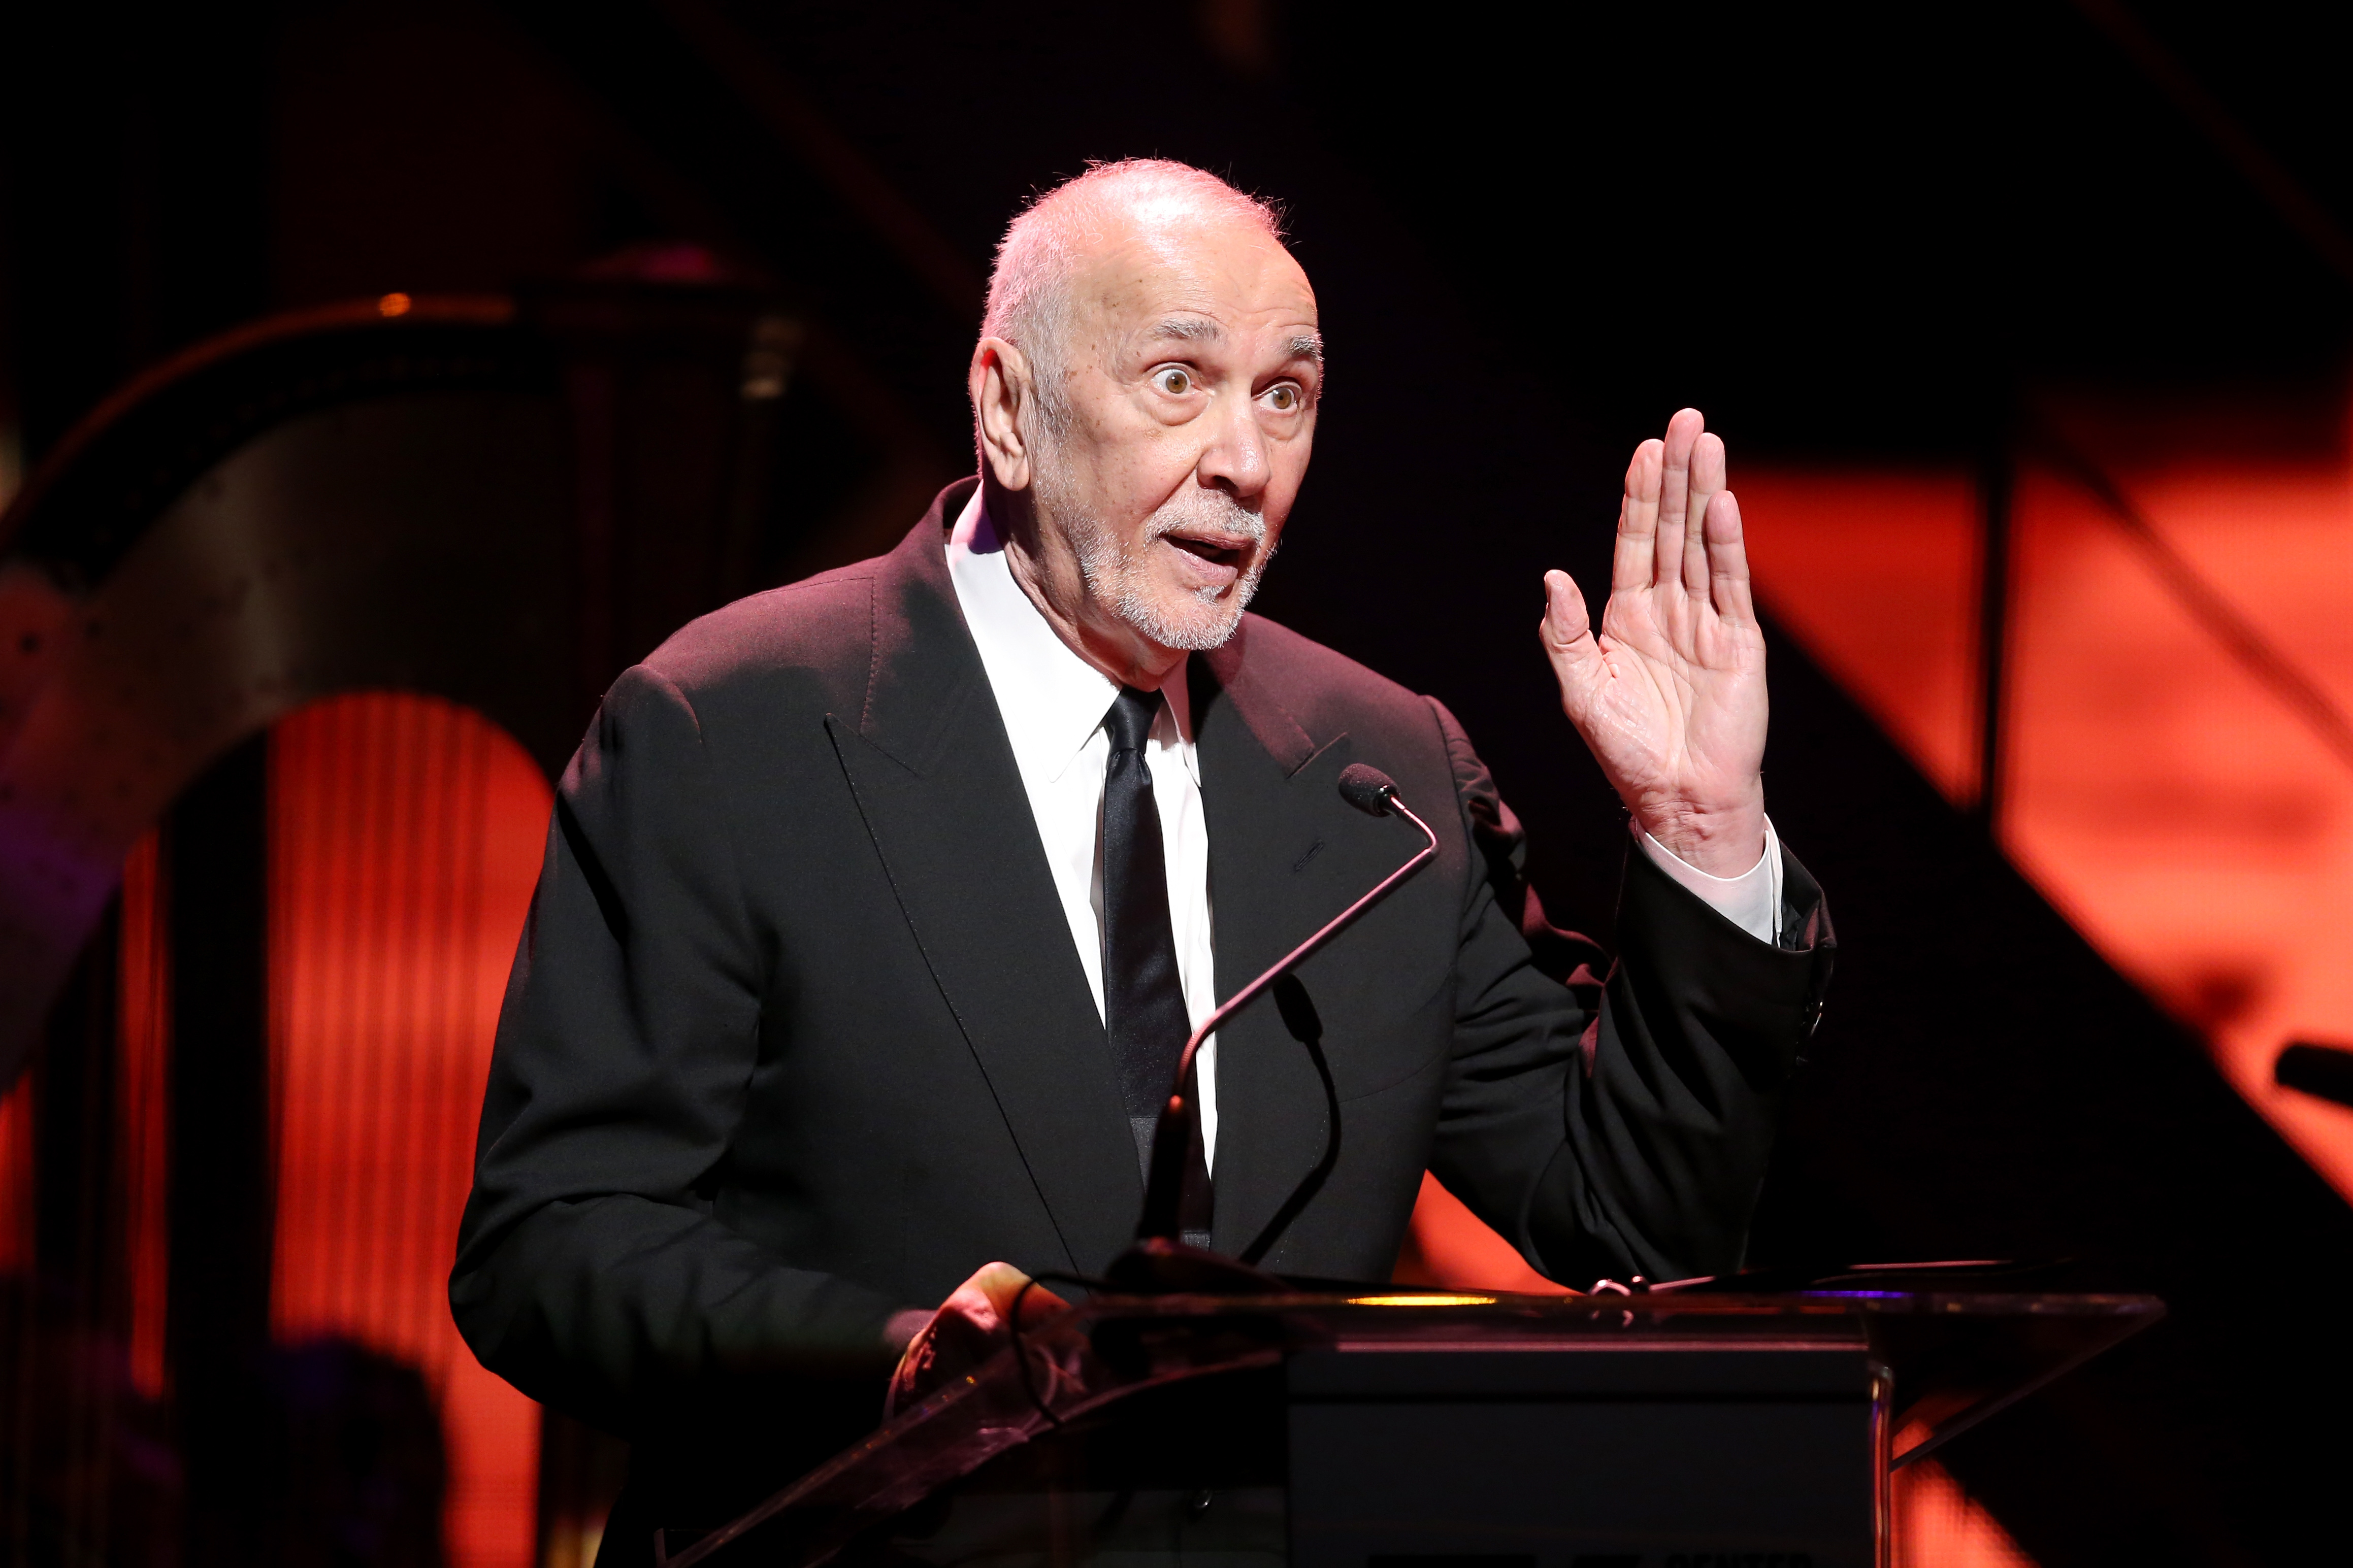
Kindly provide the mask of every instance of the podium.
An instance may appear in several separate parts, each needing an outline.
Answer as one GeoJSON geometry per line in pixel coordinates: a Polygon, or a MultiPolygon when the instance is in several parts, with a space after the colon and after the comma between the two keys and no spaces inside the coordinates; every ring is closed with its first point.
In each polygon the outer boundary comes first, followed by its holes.
{"type": "Polygon", "coordinates": [[[1201,1564],[1219,1568],[1862,1568],[1885,1562],[1891,1473],[2162,1316],[2154,1297],[1899,1289],[1903,1277],[1856,1272],[1829,1288],[1771,1294],[1669,1289],[1553,1298],[1409,1290],[1092,1298],[715,1533],[656,1542],[658,1563],[807,1568],[827,1562],[999,1568],[1201,1564]]]}

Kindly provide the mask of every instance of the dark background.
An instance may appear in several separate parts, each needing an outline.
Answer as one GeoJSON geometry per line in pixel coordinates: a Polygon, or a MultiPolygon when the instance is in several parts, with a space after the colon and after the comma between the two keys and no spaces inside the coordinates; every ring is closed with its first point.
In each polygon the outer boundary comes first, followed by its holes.
{"type": "MultiPolygon", "coordinates": [[[[1453,10],[1385,17],[1297,0],[1130,6],[439,4],[27,7],[5,48],[5,341],[0,341],[0,415],[34,460],[123,375],[206,333],[272,309],[380,294],[504,290],[637,245],[692,239],[796,299],[835,332],[895,425],[897,467],[959,471],[970,448],[961,376],[993,238],[1027,194],[1099,158],[1152,153],[1199,163],[1285,202],[1335,348],[1324,451],[1262,607],[1462,708],[1519,800],[1594,784],[1557,728],[1534,721],[1545,677],[1525,648],[1540,563],[1594,570],[1624,452],[1682,403],[1701,405],[1740,456],[1975,458],[2007,427],[2017,397],[2052,382],[2337,381],[2353,307],[2353,178],[2332,74],[2346,27],[2291,8],[2032,4],[1912,8],[1453,10]],[[2184,73],[2152,75],[2109,27],[2133,33],[2184,73]]],[[[1606,899],[1590,827],[1543,834],[1548,883],[1606,899]]],[[[846,489],[839,454],[813,443],[790,482],[846,489]]]]}
{"type": "MultiPolygon", "coordinates": [[[[1557,714],[1532,636],[1545,565],[1599,580],[1624,454],[1688,402],[1744,457],[1964,461],[1997,476],[2024,405],[2059,385],[2223,387],[2337,408],[2353,306],[2353,157],[2345,129],[2346,18],[2299,6],[2036,3],[1873,8],[1371,8],[1287,0],[1126,5],[445,3],[24,6],[0,24],[0,419],[34,462],[122,377],[204,336],[276,309],[385,293],[494,292],[564,278],[614,254],[689,241],[804,313],[840,360],[834,399],[786,440],[786,506],[760,558],[768,580],[888,545],[970,451],[961,381],[993,238],[1027,194],[1097,159],[1150,153],[1200,163],[1285,203],[1332,351],[1321,452],[1260,608],[1454,706],[1535,833],[1538,878],[1559,916],[1606,931],[1621,837],[1614,805],[1557,714]]],[[[2333,1327],[2353,1255],[2353,1215],[2227,1090],[2189,1034],[2114,974],[1785,637],[1775,644],[1775,821],[1831,892],[1842,968],[1766,1205],[1763,1261],[1937,1256],[2072,1258],[2074,1282],[2160,1290],[2174,1307],[2168,1325],[1954,1447],[1951,1466],[2043,1563],[2288,1561],[2328,1540],[2348,1445],[2335,1433],[2353,1377],[2333,1327]]],[[[2306,427],[2249,435],[2286,445],[2339,438],[2306,427]]]]}

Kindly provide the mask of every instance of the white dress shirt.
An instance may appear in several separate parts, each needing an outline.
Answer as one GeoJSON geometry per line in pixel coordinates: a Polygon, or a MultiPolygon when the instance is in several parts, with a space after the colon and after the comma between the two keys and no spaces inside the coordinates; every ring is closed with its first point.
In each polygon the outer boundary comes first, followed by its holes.
{"type": "MultiPolygon", "coordinates": [[[[955,595],[995,696],[1078,955],[1100,1016],[1104,1009],[1100,823],[1110,748],[1103,721],[1119,687],[1062,642],[1014,578],[976,489],[955,524],[946,552],[955,595]]],[[[1187,687],[1181,668],[1161,689],[1165,700],[1145,751],[1160,819],[1179,980],[1190,1022],[1197,1028],[1217,1005],[1208,837],[1187,687]]],[[[1770,822],[1758,864],[1738,878],[1715,878],[1683,862],[1646,833],[1638,835],[1646,853],[1673,878],[1754,937],[1773,941],[1781,889],[1780,858],[1770,822]]],[[[1204,1149],[1213,1172],[1217,1142],[1216,1037],[1210,1037],[1197,1056],[1204,1149]]]]}

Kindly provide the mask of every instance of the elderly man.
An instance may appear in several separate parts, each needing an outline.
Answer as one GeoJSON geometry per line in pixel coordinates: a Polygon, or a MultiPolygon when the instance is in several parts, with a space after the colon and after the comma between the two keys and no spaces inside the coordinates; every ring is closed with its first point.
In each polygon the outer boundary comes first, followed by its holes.
{"type": "Polygon", "coordinates": [[[738,603],[688,626],[617,682],[561,786],[543,873],[503,1012],[451,1301],[470,1344],[522,1391],[635,1441],[628,1518],[705,1526],[872,1423],[893,1365],[910,1381],[986,1348],[1025,1272],[1098,1272],[1131,1238],[1157,1109],[1190,1026],[1419,847],[1410,827],[1351,809],[1334,786],[1351,763],[1380,767],[1438,832],[1436,860],[1301,971],[1339,1104],[1334,1126],[1315,1062],[1267,1005],[1239,1013],[1201,1054],[1185,1225],[1196,1241],[1294,1275],[1379,1279],[1394,1259],[1426,1167],[1554,1279],[1687,1276],[1736,1268],[1794,1053],[1818,1011],[1830,949],[1820,895],[1763,816],[1764,657],[1721,443],[1685,410],[1629,467],[1609,599],[1598,635],[1576,584],[1552,572],[1540,633],[1564,705],[1632,814],[1617,964],[1548,924],[1523,878],[1520,828],[1447,710],[1245,610],[1307,471],[1325,367],[1314,294],[1265,207],[1208,174],[1171,163],[1104,165],[1042,197],[1008,228],[969,373],[981,473],[949,488],[892,553],[738,603]]]}

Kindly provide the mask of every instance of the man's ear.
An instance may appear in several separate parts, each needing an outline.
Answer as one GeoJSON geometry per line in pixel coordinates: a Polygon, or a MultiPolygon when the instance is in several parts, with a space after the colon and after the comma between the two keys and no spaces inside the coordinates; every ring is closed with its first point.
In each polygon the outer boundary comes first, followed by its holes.
{"type": "Polygon", "coordinates": [[[1031,451],[1021,426],[1020,413],[1036,395],[1027,362],[1018,346],[1001,338],[987,337],[976,343],[968,372],[968,389],[976,414],[981,458],[1000,488],[1012,493],[1027,489],[1031,481],[1031,451]]]}

